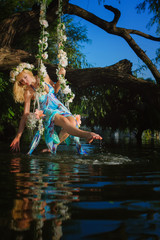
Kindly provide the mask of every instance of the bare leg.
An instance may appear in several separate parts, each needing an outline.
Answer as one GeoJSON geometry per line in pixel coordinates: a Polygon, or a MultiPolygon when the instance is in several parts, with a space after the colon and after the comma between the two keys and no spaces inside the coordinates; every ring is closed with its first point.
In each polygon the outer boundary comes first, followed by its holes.
{"type": "Polygon", "coordinates": [[[101,136],[93,132],[84,131],[79,129],[76,127],[76,123],[73,117],[69,117],[69,119],[61,115],[57,114],[56,113],[54,120],[55,125],[62,127],[68,134],[82,138],[86,138],[86,141],[87,139],[88,143],[90,143],[95,139],[100,139],[101,141],[102,137],[101,136]]]}
{"type": "MultiPolygon", "coordinates": [[[[59,134],[60,143],[58,144],[57,145],[57,146],[63,142],[64,140],[65,142],[65,139],[70,135],[65,131],[67,130],[61,129],[60,133],[59,134]]],[[[70,122],[71,124],[75,125],[75,121],[73,117],[69,116],[71,117],[67,117],[67,118],[70,122]]],[[[50,149],[46,148],[47,149],[43,149],[41,152],[45,153],[46,152],[50,152],[50,149]]]]}
{"type": "MultiPolygon", "coordinates": [[[[69,135],[65,129],[62,129],[59,134],[60,143],[58,145],[64,141],[65,141],[65,140],[69,135]]],[[[76,125],[75,119],[71,116],[67,117],[66,117],[73,126],[77,126],[76,125]]]]}
{"type": "Polygon", "coordinates": [[[58,145],[61,144],[64,140],[65,142],[65,139],[70,135],[65,131],[67,130],[62,129],[59,134],[60,143],[56,145],[58,145]]]}

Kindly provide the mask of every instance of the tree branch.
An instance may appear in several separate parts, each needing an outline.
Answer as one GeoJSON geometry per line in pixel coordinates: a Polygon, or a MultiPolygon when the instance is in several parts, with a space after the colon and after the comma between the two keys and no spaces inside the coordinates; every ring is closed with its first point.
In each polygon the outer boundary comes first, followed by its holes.
{"type": "Polygon", "coordinates": [[[143,37],[147,39],[149,39],[155,41],[160,41],[160,37],[155,37],[151,35],[144,33],[140,31],[131,29],[127,29],[128,33],[133,34],[135,34],[143,37]]]}
{"type": "MultiPolygon", "coordinates": [[[[130,35],[131,34],[136,34],[141,36],[155,41],[159,41],[159,38],[154,37],[141,32],[140,31],[116,27],[116,23],[118,22],[120,15],[120,11],[110,6],[105,5],[105,8],[111,11],[115,14],[113,21],[109,22],[104,20],[89,12],[75,5],[69,3],[68,0],[63,0],[63,12],[67,14],[73,14],[78,16],[90,22],[99,27],[108,33],[122,37],[129,45],[136,54],[148,67],[152,73],[156,80],[159,85],[160,83],[160,74],[156,67],[149,58],[146,54],[138,45],[130,35]]],[[[40,28],[39,23],[39,8],[28,12],[17,13],[2,22],[0,26],[0,47],[11,47],[14,43],[22,34],[32,30],[36,30],[40,28]]],[[[55,20],[57,17],[56,13],[57,9],[58,0],[52,1],[47,10],[47,19],[49,23],[55,20]]]]}
{"type": "MultiPolygon", "coordinates": [[[[114,19],[111,23],[106,21],[105,21],[91,13],[77,6],[70,4],[66,10],[66,13],[70,14],[74,14],[78,16],[83,18],[88,21],[91,22],[104,30],[109,33],[115,35],[122,37],[129,45],[136,54],[148,67],[152,73],[156,80],[157,84],[160,84],[160,73],[150,59],[146,54],[138,45],[135,41],[130,35],[130,32],[131,30],[128,31],[128,29],[117,27],[113,23],[113,21],[116,22],[118,18],[118,16],[117,16],[115,21],[114,19]]],[[[112,11],[116,12],[112,7],[112,11]]],[[[107,8],[106,4],[105,7],[106,8],[107,8]]]]}
{"type": "MultiPolygon", "coordinates": [[[[100,68],[73,69],[68,68],[66,77],[73,87],[77,89],[82,89],[91,86],[96,86],[104,84],[106,85],[106,87],[112,84],[118,86],[122,86],[137,91],[144,91],[144,89],[153,90],[159,87],[157,85],[135,77],[132,74],[132,63],[126,59],[108,67],[100,68]]],[[[12,68],[16,66],[21,62],[29,62],[37,66],[37,59],[32,55],[25,51],[21,50],[6,48],[0,48],[0,71],[4,71],[9,73],[12,68]]],[[[45,63],[48,73],[52,80],[56,81],[57,77],[56,74],[56,70],[57,66],[52,64],[45,63]]]]}
{"type": "Polygon", "coordinates": [[[112,11],[114,14],[114,19],[109,23],[113,23],[115,26],[119,20],[120,16],[121,16],[121,12],[117,9],[113,7],[108,5],[104,5],[104,7],[108,10],[112,11]]]}

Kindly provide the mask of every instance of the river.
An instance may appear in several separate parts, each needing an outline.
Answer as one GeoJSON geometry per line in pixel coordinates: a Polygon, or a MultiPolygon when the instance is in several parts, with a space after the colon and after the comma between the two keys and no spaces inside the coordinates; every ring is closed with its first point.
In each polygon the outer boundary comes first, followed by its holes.
{"type": "Polygon", "coordinates": [[[134,141],[128,142],[123,141],[119,142],[108,141],[102,144],[97,143],[91,145],[83,144],[83,148],[89,153],[84,156],[76,154],[75,146],[69,146],[63,145],[59,147],[56,155],[52,155],[48,153],[35,152],[32,156],[27,156],[25,150],[20,153],[11,153],[7,144],[1,143],[0,152],[0,181],[1,179],[0,190],[1,194],[0,201],[0,240],[74,240],[86,239],[97,240],[156,240],[160,239],[160,146],[159,142],[154,143],[150,142],[137,145],[134,141]]]}

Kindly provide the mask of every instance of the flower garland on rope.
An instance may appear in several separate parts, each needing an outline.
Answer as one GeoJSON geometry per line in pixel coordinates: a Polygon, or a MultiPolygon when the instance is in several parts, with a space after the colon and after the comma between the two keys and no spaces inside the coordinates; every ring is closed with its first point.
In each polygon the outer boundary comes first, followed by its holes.
{"type": "Polygon", "coordinates": [[[43,63],[44,60],[48,59],[48,54],[46,50],[47,50],[48,46],[48,40],[49,34],[46,30],[47,27],[49,26],[47,21],[46,18],[46,4],[47,0],[40,0],[40,14],[39,21],[41,29],[39,41],[38,46],[39,49],[37,57],[38,59],[38,76],[40,80],[40,86],[38,90],[39,93],[43,93],[44,89],[44,79],[47,75],[47,73],[45,65],[43,63]]]}
{"type": "Polygon", "coordinates": [[[66,34],[65,33],[65,25],[61,20],[63,14],[62,9],[62,1],[64,0],[59,0],[58,3],[58,12],[57,10],[58,17],[57,34],[58,56],[57,54],[58,62],[58,67],[56,71],[57,77],[61,85],[61,90],[64,97],[65,94],[65,100],[64,98],[65,105],[69,107],[69,103],[72,102],[75,96],[74,92],[73,94],[68,84],[69,83],[63,74],[59,74],[61,68],[66,68],[68,64],[68,61],[67,54],[64,50],[64,43],[66,42],[67,38],[66,34]]]}
{"type": "Polygon", "coordinates": [[[43,121],[43,117],[46,115],[44,115],[42,110],[40,110],[39,97],[44,94],[45,94],[45,88],[44,79],[47,75],[47,71],[45,66],[42,62],[48,58],[48,54],[46,50],[47,50],[48,46],[48,38],[49,34],[46,30],[47,27],[49,26],[47,21],[46,18],[46,6],[47,0],[39,0],[40,6],[40,12],[39,21],[41,29],[40,34],[40,36],[38,44],[38,48],[39,50],[37,56],[36,56],[38,60],[38,69],[37,67],[39,82],[39,87],[36,89],[35,96],[34,106],[33,113],[30,113],[27,120],[27,126],[30,130],[34,130],[36,127],[38,121],[38,128],[40,135],[43,135],[44,130],[43,121]],[[37,109],[35,109],[36,103],[37,105],[37,109]]]}
{"type": "Polygon", "coordinates": [[[38,123],[38,128],[40,135],[43,135],[44,130],[43,121],[43,117],[46,115],[44,115],[42,110],[40,110],[39,99],[40,96],[44,94],[45,94],[45,88],[44,79],[47,75],[47,71],[45,66],[42,62],[48,58],[48,54],[46,50],[47,50],[48,46],[48,40],[49,34],[46,30],[47,27],[49,26],[47,21],[46,18],[46,8],[47,0],[41,0],[39,1],[40,5],[40,14],[39,21],[41,29],[40,34],[40,36],[38,44],[38,48],[39,50],[37,56],[36,56],[38,60],[38,69],[37,67],[39,82],[39,88],[36,89],[34,107],[34,111],[36,112],[30,113],[30,114],[27,121],[27,126],[30,130],[34,130],[37,125],[37,121],[38,123]],[[37,105],[37,109],[35,109],[36,103],[37,105]]]}

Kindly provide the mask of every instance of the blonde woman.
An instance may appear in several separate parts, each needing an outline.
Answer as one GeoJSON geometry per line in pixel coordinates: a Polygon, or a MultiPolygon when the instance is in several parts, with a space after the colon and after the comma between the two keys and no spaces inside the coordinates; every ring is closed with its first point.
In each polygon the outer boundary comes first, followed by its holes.
{"type": "MultiPolygon", "coordinates": [[[[76,136],[81,138],[85,138],[89,144],[96,139],[102,139],[102,137],[94,132],[84,131],[76,127],[76,121],[74,117],[68,109],[59,101],[55,95],[59,91],[60,87],[59,80],[55,85],[47,74],[44,79],[44,92],[39,98],[39,102],[41,111],[39,112],[44,116],[43,121],[44,126],[45,130],[45,140],[47,145],[49,149],[52,153],[56,151],[56,146],[66,139],[70,135],[76,136]],[[54,129],[55,126],[59,126],[62,130],[60,132],[58,136],[54,129]]],[[[24,103],[24,111],[22,116],[20,122],[17,134],[10,145],[12,150],[20,151],[20,140],[22,135],[30,112],[31,100],[35,98],[36,91],[39,87],[39,81],[38,77],[33,75],[31,65],[27,64],[27,68],[25,63],[20,65],[11,74],[12,82],[15,78],[13,90],[14,98],[16,102],[24,103]]],[[[65,75],[65,69],[62,68],[59,73],[60,74],[65,75]]],[[[36,147],[38,144],[36,142],[36,147]]],[[[34,146],[33,150],[36,148],[34,146]]]]}

